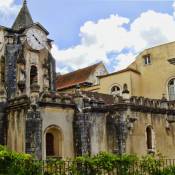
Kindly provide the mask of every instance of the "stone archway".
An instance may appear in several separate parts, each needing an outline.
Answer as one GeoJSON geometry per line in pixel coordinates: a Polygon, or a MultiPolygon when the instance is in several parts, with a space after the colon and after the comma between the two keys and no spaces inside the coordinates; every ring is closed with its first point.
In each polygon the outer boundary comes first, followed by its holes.
{"type": "Polygon", "coordinates": [[[63,140],[62,131],[61,131],[60,127],[53,125],[54,126],[49,126],[45,131],[45,153],[46,157],[62,157],[62,146],[63,140]]]}

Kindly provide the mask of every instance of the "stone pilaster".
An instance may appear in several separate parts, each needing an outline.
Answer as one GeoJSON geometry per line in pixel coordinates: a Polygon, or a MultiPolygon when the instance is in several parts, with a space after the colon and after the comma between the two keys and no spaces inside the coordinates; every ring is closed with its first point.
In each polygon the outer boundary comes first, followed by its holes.
{"type": "Polygon", "coordinates": [[[75,148],[76,156],[84,155],[86,154],[90,154],[90,125],[89,118],[88,114],[84,113],[77,113],[75,117],[74,126],[74,136],[75,148]]]}
{"type": "Polygon", "coordinates": [[[17,44],[8,44],[6,47],[6,52],[5,57],[6,55],[5,64],[5,84],[7,91],[7,97],[10,98],[15,96],[17,84],[16,75],[16,62],[21,45],[17,44]]]}
{"type": "Polygon", "coordinates": [[[116,132],[116,140],[117,144],[116,153],[121,155],[122,154],[126,152],[126,141],[128,133],[128,123],[124,115],[125,114],[121,112],[120,114],[115,116],[115,120],[116,132]]]}
{"type": "Polygon", "coordinates": [[[1,102],[0,105],[0,143],[1,145],[5,145],[6,143],[6,134],[7,122],[6,107],[6,103],[1,102]]]}
{"type": "Polygon", "coordinates": [[[26,153],[33,154],[35,155],[37,159],[42,159],[42,120],[40,115],[40,111],[39,111],[35,109],[30,109],[27,114],[26,123],[26,141],[25,145],[26,149],[26,153]]]}

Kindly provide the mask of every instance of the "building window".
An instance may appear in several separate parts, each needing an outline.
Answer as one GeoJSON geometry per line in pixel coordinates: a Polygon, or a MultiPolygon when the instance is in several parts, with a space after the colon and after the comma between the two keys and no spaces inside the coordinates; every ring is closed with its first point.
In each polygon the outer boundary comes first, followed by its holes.
{"type": "Polygon", "coordinates": [[[114,85],[111,89],[111,94],[114,95],[120,95],[121,91],[121,88],[120,87],[115,85],[115,87],[114,85]]]}
{"type": "Polygon", "coordinates": [[[175,79],[171,79],[168,84],[168,89],[169,99],[170,101],[175,100],[175,79]]]}
{"type": "Polygon", "coordinates": [[[54,154],[54,137],[52,133],[47,133],[46,136],[46,155],[49,156],[53,156],[54,154]]]}
{"type": "Polygon", "coordinates": [[[35,66],[31,66],[30,75],[30,85],[32,85],[36,83],[37,85],[38,81],[38,74],[37,67],[35,66]]]}
{"type": "Polygon", "coordinates": [[[151,64],[151,58],[150,54],[146,54],[148,55],[144,55],[143,58],[144,60],[144,64],[147,65],[151,64]]]}
{"type": "Polygon", "coordinates": [[[45,144],[46,158],[49,157],[54,157],[61,158],[62,156],[62,146],[63,140],[62,133],[59,127],[55,126],[51,126],[46,130],[45,139],[45,144]]]}
{"type": "Polygon", "coordinates": [[[146,129],[146,135],[147,143],[147,147],[148,153],[154,153],[154,135],[153,130],[151,126],[148,126],[146,129]]]}

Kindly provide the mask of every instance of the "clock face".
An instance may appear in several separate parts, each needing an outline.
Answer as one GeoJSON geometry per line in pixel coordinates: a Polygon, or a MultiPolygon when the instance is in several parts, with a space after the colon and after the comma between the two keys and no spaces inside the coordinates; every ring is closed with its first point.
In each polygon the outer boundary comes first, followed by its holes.
{"type": "Polygon", "coordinates": [[[0,31],[0,50],[2,50],[4,43],[4,35],[3,31],[0,31]]]}
{"type": "Polygon", "coordinates": [[[27,41],[30,47],[35,50],[40,50],[46,47],[47,37],[44,32],[41,31],[41,30],[34,28],[32,28],[28,30],[27,33],[27,41]]]}

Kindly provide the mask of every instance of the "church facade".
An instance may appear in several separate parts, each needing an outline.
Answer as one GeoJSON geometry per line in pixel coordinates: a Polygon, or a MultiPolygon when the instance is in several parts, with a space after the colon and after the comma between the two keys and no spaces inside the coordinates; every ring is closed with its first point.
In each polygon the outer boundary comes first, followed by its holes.
{"type": "Polygon", "coordinates": [[[22,7],[11,29],[10,28],[0,26],[0,144],[6,145],[11,150],[33,154],[39,159],[45,159],[48,157],[72,158],[78,155],[89,154],[95,154],[101,151],[108,151],[118,154],[129,153],[141,155],[152,153],[160,152],[169,158],[175,158],[175,103],[172,101],[167,101],[165,96],[158,100],[154,100],[142,97],[130,96],[129,85],[125,82],[120,96],[87,91],[83,91],[77,86],[74,93],[62,93],[56,91],[55,82],[56,78],[55,65],[55,61],[51,53],[51,41],[48,37],[48,32],[40,23],[34,23],[28,9],[26,1],[24,0],[22,7]]]}

